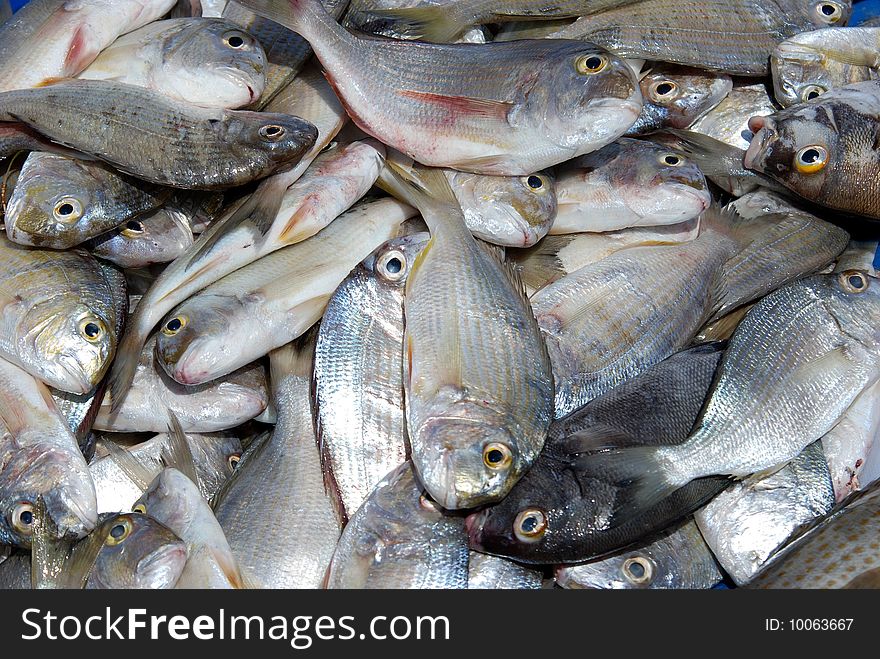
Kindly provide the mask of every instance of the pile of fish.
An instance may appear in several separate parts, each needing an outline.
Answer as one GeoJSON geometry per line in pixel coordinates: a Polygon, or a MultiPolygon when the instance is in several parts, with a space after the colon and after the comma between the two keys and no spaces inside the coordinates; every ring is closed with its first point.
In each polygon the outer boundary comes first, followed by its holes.
{"type": "Polygon", "coordinates": [[[383,0],[78,0],[33,0],[0,23],[0,188],[5,234],[0,243],[0,588],[543,588],[880,587],[880,26],[880,14],[843,0],[383,0]]]}

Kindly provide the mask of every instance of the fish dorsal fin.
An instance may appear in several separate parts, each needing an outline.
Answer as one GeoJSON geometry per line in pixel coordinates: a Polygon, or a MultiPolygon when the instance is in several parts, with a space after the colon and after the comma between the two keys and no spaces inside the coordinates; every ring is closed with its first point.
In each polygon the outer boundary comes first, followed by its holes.
{"type": "Polygon", "coordinates": [[[64,587],[72,589],[84,589],[93,570],[99,555],[105,543],[104,526],[99,524],[87,537],[75,544],[64,566],[64,587]]]}
{"type": "Polygon", "coordinates": [[[46,505],[43,497],[39,496],[34,504],[33,515],[33,534],[31,538],[31,587],[35,589],[51,589],[58,588],[62,579],[63,568],[70,549],[70,544],[57,538],[56,527],[47,512],[46,505]]]}
{"type": "Polygon", "coordinates": [[[133,483],[143,492],[149,488],[150,484],[160,470],[155,468],[153,469],[143,463],[129,451],[112,441],[105,440],[101,442],[108,452],[108,456],[133,483]]]}
{"type": "Polygon", "coordinates": [[[438,213],[438,207],[446,206],[451,207],[460,213],[460,206],[442,169],[421,167],[405,156],[390,150],[384,166],[377,181],[377,186],[401,201],[419,209],[430,228],[437,225],[435,217],[438,213]]]}
{"type": "Polygon", "coordinates": [[[194,483],[202,491],[202,486],[195,465],[195,461],[186,435],[178,418],[172,411],[168,410],[169,421],[168,432],[168,441],[162,451],[162,461],[166,467],[173,467],[182,473],[194,483]]]}

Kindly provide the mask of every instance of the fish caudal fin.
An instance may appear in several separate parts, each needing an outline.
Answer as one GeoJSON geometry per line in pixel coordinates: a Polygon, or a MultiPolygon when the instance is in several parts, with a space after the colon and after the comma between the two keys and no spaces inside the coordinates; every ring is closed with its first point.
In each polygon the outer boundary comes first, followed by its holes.
{"type": "Polygon", "coordinates": [[[444,173],[441,169],[424,167],[415,163],[410,159],[397,152],[390,151],[377,181],[376,185],[396,198],[418,209],[433,233],[440,222],[440,218],[450,216],[450,211],[461,218],[461,223],[464,227],[460,206],[444,173]]]}
{"type": "Polygon", "coordinates": [[[661,463],[658,459],[658,447],[650,446],[609,447],[599,452],[585,455],[576,460],[576,465],[579,472],[593,479],[615,484],[619,489],[619,494],[610,523],[611,526],[618,526],[646,512],[675,491],[679,486],[669,481],[661,463]]]}
{"type": "Polygon", "coordinates": [[[474,21],[463,20],[452,10],[454,6],[444,4],[413,7],[404,7],[384,9],[370,9],[367,13],[378,18],[394,21],[394,31],[409,38],[438,43],[450,43],[455,41],[465,32],[469,29],[474,21]]]}

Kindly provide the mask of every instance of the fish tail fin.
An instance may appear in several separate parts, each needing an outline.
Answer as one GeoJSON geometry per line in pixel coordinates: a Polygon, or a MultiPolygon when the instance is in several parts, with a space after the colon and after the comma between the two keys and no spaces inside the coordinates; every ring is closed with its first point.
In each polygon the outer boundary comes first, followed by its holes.
{"type": "Polygon", "coordinates": [[[433,234],[441,218],[449,216],[448,209],[454,209],[460,217],[460,206],[442,169],[420,166],[401,154],[392,151],[387,156],[385,166],[381,172],[376,184],[394,197],[418,209],[433,234]]]}
{"type": "Polygon", "coordinates": [[[191,254],[187,255],[186,269],[188,270],[213,251],[226,235],[228,235],[241,225],[248,223],[256,230],[258,244],[263,241],[272,227],[281,207],[284,195],[290,183],[288,173],[280,173],[263,180],[249,198],[223,218],[210,226],[208,230],[199,237],[190,250],[191,254]]]}
{"type": "Polygon", "coordinates": [[[130,324],[129,329],[123,336],[117,348],[113,364],[107,382],[105,396],[109,396],[110,401],[110,414],[113,418],[119,411],[133,382],[144,340],[138,332],[134,331],[134,325],[130,324]]]}
{"type": "Polygon", "coordinates": [[[162,452],[162,460],[166,467],[173,467],[182,473],[201,489],[201,484],[199,479],[190,445],[184,430],[178,418],[173,411],[168,410],[169,423],[168,428],[169,439],[162,452]]]}
{"type": "Polygon", "coordinates": [[[317,338],[317,324],[300,337],[285,345],[270,352],[269,356],[270,372],[270,379],[273,387],[286,378],[292,376],[308,379],[312,377],[315,342],[317,338]]]}
{"type": "Polygon", "coordinates": [[[383,9],[371,9],[367,12],[375,17],[393,21],[395,25],[395,31],[409,38],[422,40],[437,43],[451,43],[458,39],[474,22],[473,17],[469,20],[453,11],[454,5],[443,5],[406,7],[383,9]]]}
{"type": "Polygon", "coordinates": [[[598,480],[615,484],[620,492],[616,500],[610,526],[618,526],[646,512],[677,489],[679,485],[670,481],[658,457],[659,446],[636,446],[620,447],[605,447],[601,452],[587,454],[576,459],[579,472],[598,480]]]}

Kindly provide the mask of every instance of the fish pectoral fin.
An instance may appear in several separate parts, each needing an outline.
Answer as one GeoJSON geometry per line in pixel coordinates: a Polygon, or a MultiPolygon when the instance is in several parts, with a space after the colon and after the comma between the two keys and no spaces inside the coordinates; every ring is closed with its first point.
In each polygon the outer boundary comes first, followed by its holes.
{"type": "Polygon", "coordinates": [[[808,382],[820,378],[827,378],[830,373],[837,377],[842,377],[853,368],[855,361],[850,356],[846,345],[841,345],[806,362],[792,372],[791,379],[808,382]]]}
{"type": "Polygon", "coordinates": [[[508,113],[514,106],[513,102],[462,96],[457,96],[431,93],[412,90],[404,90],[396,93],[406,98],[445,109],[450,115],[457,116],[476,117],[506,122],[508,113]]]}
{"type": "Polygon", "coordinates": [[[597,423],[586,429],[568,435],[559,445],[565,452],[571,455],[594,453],[604,448],[617,447],[623,448],[634,444],[633,439],[618,429],[601,423],[597,423]]]}
{"type": "Polygon", "coordinates": [[[75,78],[57,77],[49,77],[32,86],[36,88],[46,87],[55,85],[76,80],[75,78]]]}
{"type": "Polygon", "coordinates": [[[395,25],[395,31],[406,37],[437,43],[452,43],[466,31],[470,26],[469,22],[464,22],[451,10],[455,7],[443,4],[414,7],[406,7],[382,9],[368,9],[367,14],[392,21],[395,25]]]}
{"type": "Polygon", "coordinates": [[[751,491],[770,491],[780,489],[787,489],[787,485],[767,481],[771,477],[787,466],[788,462],[784,462],[748,476],[741,479],[742,485],[751,491]]]}

